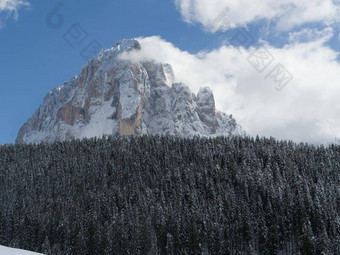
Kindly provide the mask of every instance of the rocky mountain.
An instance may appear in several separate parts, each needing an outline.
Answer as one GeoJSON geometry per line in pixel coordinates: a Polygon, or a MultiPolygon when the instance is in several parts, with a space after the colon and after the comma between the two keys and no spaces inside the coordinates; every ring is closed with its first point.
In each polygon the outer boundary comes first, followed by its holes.
{"type": "Polygon", "coordinates": [[[34,143],[44,141],[49,142],[79,138],[100,137],[104,135],[131,135],[154,134],[168,134],[182,136],[219,136],[240,135],[245,134],[232,116],[216,110],[213,92],[208,88],[202,88],[197,95],[193,94],[186,85],[179,83],[174,83],[174,74],[172,68],[169,64],[164,64],[151,61],[135,63],[119,58],[120,54],[125,51],[137,51],[141,49],[141,44],[135,40],[121,40],[111,48],[101,52],[84,66],[79,76],[59,87],[47,94],[42,104],[20,130],[16,139],[16,143],[34,143]]]}

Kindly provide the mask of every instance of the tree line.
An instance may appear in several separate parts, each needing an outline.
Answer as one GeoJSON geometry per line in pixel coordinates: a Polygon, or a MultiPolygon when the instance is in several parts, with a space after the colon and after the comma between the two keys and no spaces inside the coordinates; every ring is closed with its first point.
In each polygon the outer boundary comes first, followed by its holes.
{"type": "Polygon", "coordinates": [[[0,146],[0,244],[53,255],[154,254],[262,254],[266,255],[283,254],[340,254],[340,147],[333,145],[325,147],[257,137],[179,138],[168,136],[117,137],[111,136],[100,139],[91,139],[24,145],[20,144],[0,146]]]}

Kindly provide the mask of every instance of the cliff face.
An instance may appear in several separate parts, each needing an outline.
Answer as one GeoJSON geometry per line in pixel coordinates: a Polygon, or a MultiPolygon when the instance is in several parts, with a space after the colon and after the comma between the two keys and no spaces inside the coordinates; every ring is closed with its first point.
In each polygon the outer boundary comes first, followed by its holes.
{"type": "Polygon", "coordinates": [[[213,94],[209,88],[202,88],[197,96],[191,92],[188,87],[181,83],[173,83],[174,77],[171,65],[153,62],[132,63],[118,58],[119,54],[125,51],[139,50],[141,46],[137,40],[122,40],[109,49],[103,51],[97,56],[88,62],[82,70],[79,76],[50,92],[45,98],[42,104],[20,130],[16,142],[21,143],[32,143],[44,141],[49,142],[79,138],[100,137],[104,135],[130,135],[153,134],[166,134],[182,136],[219,136],[240,135],[245,133],[232,117],[216,110],[213,94]]]}

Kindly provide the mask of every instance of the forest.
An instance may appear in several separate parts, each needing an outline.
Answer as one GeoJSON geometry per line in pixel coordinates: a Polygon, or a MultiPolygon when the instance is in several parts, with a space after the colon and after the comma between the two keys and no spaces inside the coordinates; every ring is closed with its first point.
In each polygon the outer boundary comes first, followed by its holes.
{"type": "Polygon", "coordinates": [[[164,254],[170,255],[193,254],[228,254],[233,255],[254,254],[273,255],[277,254],[340,255],[340,145],[317,146],[257,137],[180,138],[169,136],[110,137],[24,145],[20,144],[0,146],[0,244],[43,253],[49,255],[164,254]]]}

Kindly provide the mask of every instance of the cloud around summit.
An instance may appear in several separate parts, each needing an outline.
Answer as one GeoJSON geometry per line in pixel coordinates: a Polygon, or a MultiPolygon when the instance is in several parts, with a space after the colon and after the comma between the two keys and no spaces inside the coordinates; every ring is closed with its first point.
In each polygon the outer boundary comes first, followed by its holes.
{"type": "Polygon", "coordinates": [[[276,90],[274,81],[264,75],[272,69],[260,74],[248,61],[248,56],[257,51],[254,47],[246,49],[226,45],[214,50],[191,54],[178,48],[158,36],[142,38],[136,38],[141,42],[142,48],[140,52],[126,53],[121,58],[137,61],[153,60],[172,65],[177,81],[186,83],[196,94],[200,87],[209,86],[214,91],[217,108],[228,113],[232,113],[250,135],[273,136],[280,139],[291,139],[297,142],[326,143],[340,136],[340,109],[338,95],[340,95],[340,65],[337,61],[338,53],[324,44],[332,31],[326,29],[319,31],[315,30],[307,31],[296,34],[291,34],[291,41],[282,48],[277,48],[264,41],[264,46],[275,58],[271,68],[280,63],[286,67],[295,77],[288,86],[281,91],[276,90]],[[300,39],[306,37],[312,40],[306,41],[300,39]]]}

